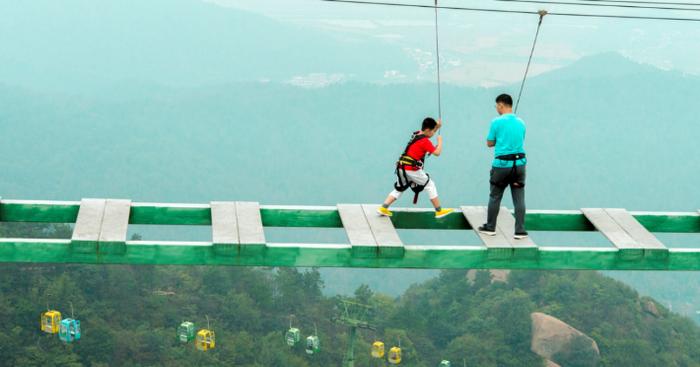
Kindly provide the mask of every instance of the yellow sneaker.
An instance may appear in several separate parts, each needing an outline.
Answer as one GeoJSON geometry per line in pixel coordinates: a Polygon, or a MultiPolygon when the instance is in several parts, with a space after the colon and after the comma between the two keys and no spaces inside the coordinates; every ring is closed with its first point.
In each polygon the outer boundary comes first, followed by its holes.
{"type": "Polygon", "coordinates": [[[392,217],[394,213],[387,208],[383,208],[385,207],[381,206],[377,209],[378,214],[382,216],[392,217]]]}
{"type": "Polygon", "coordinates": [[[454,212],[454,209],[448,208],[435,212],[435,218],[437,219],[442,218],[454,212]]]}

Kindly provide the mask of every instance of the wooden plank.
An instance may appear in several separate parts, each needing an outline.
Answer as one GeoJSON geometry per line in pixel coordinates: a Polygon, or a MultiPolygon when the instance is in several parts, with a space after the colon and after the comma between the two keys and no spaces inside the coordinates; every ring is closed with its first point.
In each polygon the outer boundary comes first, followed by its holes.
{"type": "Polygon", "coordinates": [[[255,202],[236,202],[236,214],[238,226],[238,234],[240,246],[239,249],[239,254],[244,255],[250,255],[259,254],[266,249],[266,243],[263,225],[261,216],[259,203],[255,202]]]}
{"type": "Polygon", "coordinates": [[[337,207],[340,218],[349,240],[352,247],[352,253],[353,257],[363,258],[374,257],[378,256],[378,249],[377,242],[372,231],[368,220],[362,206],[358,204],[338,204],[337,207]]]}
{"type": "Polygon", "coordinates": [[[483,206],[462,206],[461,210],[465,218],[487,248],[489,253],[489,258],[510,258],[513,254],[513,247],[503,232],[498,226],[496,229],[496,235],[490,236],[479,232],[478,227],[482,226],[487,221],[487,208],[483,206]]]}
{"type": "Polygon", "coordinates": [[[240,241],[239,238],[239,232],[237,216],[236,202],[222,202],[214,201],[210,203],[211,211],[212,233],[212,240],[215,252],[221,255],[228,255],[233,256],[238,254],[240,241]]]}
{"type": "Polygon", "coordinates": [[[497,222],[497,226],[506,239],[512,246],[516,255],[533,256],[537,254],[538,250],[537,246],[531,238],[529,237],[522,239],[514,239],[515,225],[515,219],[512,213],[505,207],[501,207],[499,211],[497,222]]]}
{"type": "Polygon", "coordinates": [[[668,253],[668,248],[662,243],[650,232],[643,226],[625,209],[605,209],[609,216],[633,238],[637,242],[638,246],[644,249],[645,255],[651,254],[655,252],[668,253]]]}
{"type": "Polygon", "coordinates": [[[73,251],[80,253],[93,253],[97,252],[99,239],[106,202],[104,199],[83,199],[80,204],[80,207],[71,239],[71,247],[73,251]]]}
{"type": "Polygon", "coordinates": [[[351,245],[372,246],[376,246],[377,244],[362,206],[358,204],[338,204],[337,207],[343,225],[351,245]]]}
{"type": "Polygon", "coordinates": [[[511,248],[512,246],[503,232],[500,228],[496,228],[496,235],[494,236],[483,234],[478,231],[478,227],[482,226],[487,221],[487,208],[483,206],[462,206],[461,209],[464,216],[476,233],[480,238],[485,246],[489,248],[511,248]]]}
{"type": "Polygon", "coordinates": [[[104,213],[99,238],[99,253],[122,254],[126,252],[126,242],[131,204],[130,200],[107,199],[105,203],[104,213]]]}
{"type": "Polygon", "coordinates": [[[366,217],[379,250],[379,256],[391,258],[403,256],[405,251],[404,246],[390,218],[385,216],[381,216],[377,212],[378,205],[373,205],[367,204],[362,206],[362,208],[366,217]]]}
{"type": "MultiPolygon", "coordinates": [[[[209,204],[146,203],[132,203],[130,218],[130,224],[157,225],[211,225],[211,212],[209,204]]],[[[9,200],[5,199],[0,207],[0,216],[4,222],[76,223],[80,202],[75,201],[9,200]]],[[[335,206],[294,206],[260,205],[264,227],[300,227],[343,228],[335,206]]],[[[579,210],[528,210],[526,215],[527,229],[533,231],[595,231],[594,227],[579,210]]],[[[687,212],[662,212],[630,211],[631,215],[652,233],[700,233],[700,215],[697,211],[687,212]]],[[[394,214],[391,220],[396,229],[425,229],[450,230],[471,229],[464,216],[448,216],[439,221],[434,220],[434,213],[433,209],[393,208],[394,214]]]]}
{"type": "Polygon", "coordinates": [[[584,208],[582,211],[584,215],[593,225],[600,232],[616,247],[625,258],[636,258],[644,255],[644,251],[638,243],[611,217],[605,209],[601,208],[584,208]]]}

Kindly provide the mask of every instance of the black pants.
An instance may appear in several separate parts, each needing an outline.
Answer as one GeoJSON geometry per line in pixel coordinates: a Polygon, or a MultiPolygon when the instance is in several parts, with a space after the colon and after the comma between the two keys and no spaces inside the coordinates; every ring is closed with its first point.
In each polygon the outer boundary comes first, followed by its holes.
{"type": "MultiPolygon", "coordinates": [[[[487,228],[493,230],[496,228],[497,220],[501,202],[506,187],[495,185],[492,183],[499,183],[507,180],[512,171],[512,167],[506,168],[497,168],[493,167],[491,171],[490,176],[491,187],[490,188],[490,196],[488,208],[488,217],[486,225],[487,228]]],[[[525,232],[525,214],[526,210],[525,203],[525,194],[524,187],[516,187],[510,185],[513,202],[515,209],[515,232],[525,232]]],[[[517,167],[513,177],[516,181],[525,183],[526,175],[526,165],[517,167]]]]}

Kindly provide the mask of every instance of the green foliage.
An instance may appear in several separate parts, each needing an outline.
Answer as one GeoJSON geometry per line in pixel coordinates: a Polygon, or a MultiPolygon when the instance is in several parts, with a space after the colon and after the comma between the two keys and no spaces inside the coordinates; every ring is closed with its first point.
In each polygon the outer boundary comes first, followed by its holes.
{"type": "MultiPolygon", "coordinates": [[[[0,321],[5,331],[0,334],[0,359],[4,365],[39,366],[260,366],[340,366],[347,346],[348,329],[332,322],[338,298],[323,297],[323,281],[317,269],[274,269],[229,267],[121,266],[8,264],[0,267],[0,321]],[[40,333],[37,319],[48,304],[66,314],[73,304],[83,327],[83,339],[73,345],[64,345],[56,337],[40,333]],[[217,336],[217,348],[207,353],[197,352],[192,344],[181,344],[176,338],[176,328],[184,320],[194,321],[199,329],[206,325],[205,315],[209,316],[217,336]],[[294,314],[304,337],[313,334],[315,326],[321,339],[322,352],[312,356],[305,354],[303,342],[291,349],[283,342],[289,314],[294,314]]],[[[641,298],[630,287],[594,272],[575,272],[513,271],[506,282],[492,282],[489,271],[477,271],[471,281],[465,271],[444,271],[438,277],[414,286],[397,299],[373,291],[366,284],[356,289],[354,301],[374,305],[376,332],[360,330],[356,347],[356,366],[381,365],[368,356],[372,341],[383,340],[388,348],[400,345],[403,351],[403,367],[435,367],[443,358],[457,363],[464,360],[471,366],[543,366],[543,359],[531,351],[531,312],[548,312],[594,339],[600,351],[599,356],[588,338],[575,338],[552,359],[564,366],[700,366],[700,329],[689,320],[675,315],[648,298],[641,298]],[[648,308],[651,302],[659,312],[649,312],[648,308]]],[[[18,233],[26,235],[63,229],[37,226],[18,233]]]]}
{"type": "Polygon", "coordinates": [[[587,338],[580,335],[576,335],[572,339],[566,347],[566,348],[557,353],[553,357],[553,361],[561,365],[569,367],[594,367],[598,366],[600,358],[591,341],[587,338]]]}

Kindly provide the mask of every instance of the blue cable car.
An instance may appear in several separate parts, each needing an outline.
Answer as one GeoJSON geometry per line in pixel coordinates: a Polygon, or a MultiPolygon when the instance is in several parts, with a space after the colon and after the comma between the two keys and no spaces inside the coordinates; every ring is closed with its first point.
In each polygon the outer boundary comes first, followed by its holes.
{"type": "Polygon", "coordinates": [[[80,340],[81,336],[80,325],[80,321],[72,318],[65,318],[60,323],[58,335],[60,340],[66,343],[71,343],[80,340]]]}

